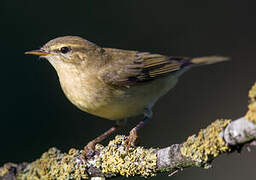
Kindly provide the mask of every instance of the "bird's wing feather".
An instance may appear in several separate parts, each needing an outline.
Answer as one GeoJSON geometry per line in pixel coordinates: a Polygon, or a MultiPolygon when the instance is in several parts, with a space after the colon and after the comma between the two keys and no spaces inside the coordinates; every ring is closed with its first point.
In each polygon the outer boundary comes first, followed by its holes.
{"type": "Polygon", "coordinates": [[[99,71],[99,78],[106,83],[111,85],[120,86],[128,86],[135,85],[139,83],[148,82],[167,75],[176,71],[180,70],[189,60],[188,58],[180,57],[169,57],[158,54],[153,54],[144,52],[130,51],[106,48],[105,51],[112,55],[109,63],[105,65],[105,67],[99,71]]]}

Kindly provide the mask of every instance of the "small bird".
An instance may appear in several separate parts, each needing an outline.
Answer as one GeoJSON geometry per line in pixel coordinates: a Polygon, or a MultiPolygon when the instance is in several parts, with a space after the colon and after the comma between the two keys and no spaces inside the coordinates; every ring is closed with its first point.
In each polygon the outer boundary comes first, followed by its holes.
{"type": "Polygon", "coordinates": [[[77,107],[81,110],[100,117],[111,120],[116,121],[116,125],[98,137],[87,144],[84,148],[86,152],[93,149],[96,143],[100,142],[117,129],[117,127],[123,125],[127,118],[144,114],[144,118],[136,127],[131,130],[127,140],[127,147],[134,146],[137,138],[137,132],[152,116],[152,107],[159,98],[164,95],[175,86],[180,76],[189,69],[197,66],[211,64],[228,60],[230,58],[219,56],[210,56],[193,58],[168,56],[157,54],[153,54],[146,52],[141,52],[130,50],[125,50],[110,48],[103,48],[78,36],[66,36],[56,38],[46,43],[43,47],[38,50],[29,51],[24,53],[35,55],[46,58],[55,69],[58,75],[61,86],[67,98],[77,107]]]}

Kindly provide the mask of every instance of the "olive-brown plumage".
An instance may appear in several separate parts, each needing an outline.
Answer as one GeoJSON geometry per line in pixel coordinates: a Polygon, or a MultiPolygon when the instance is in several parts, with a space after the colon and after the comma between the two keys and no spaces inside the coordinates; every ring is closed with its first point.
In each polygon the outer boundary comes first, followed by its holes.
{"type": "Polygon", "coordinates": [[[144,113],[146,117],[151,117],[151,108],[157,100],[175,86],[180,75],[190,68],[199,65],[210,64],[227,60],[229,58],[218,56],[213,56],[196,58],[176,57],[170,57],[158,54],[153,54],[145,52],[107,48],[102,48],[80,37],[74,36],[67,36],[54,39],[45,44],[40,50],[26,52],[30,54],[38,55],[47,59],[53,66],[56,70],[59,78],[62,89],[69,100],[80,109],[89,113],[108,119],[117,121],[144,113]]]}

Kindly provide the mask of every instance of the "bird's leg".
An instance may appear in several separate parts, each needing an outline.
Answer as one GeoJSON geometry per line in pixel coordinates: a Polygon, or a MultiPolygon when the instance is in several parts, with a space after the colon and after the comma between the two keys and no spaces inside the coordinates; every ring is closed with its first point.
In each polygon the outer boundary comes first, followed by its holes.
{"type": "Polygon", "coordinates": [[[136,142],[138,138],[138,133],[137,133],[139,129],[143,127],[148,120],[152,118],[152,110],[149,108],[147,108],[144,114],[144,119],[141,121],[131,130],[129,135],[126,141],[127,147],[127,149],[128,151],[131,146],[134,147],[136,144],[136,142]]]}
{"type": "Polygon", "coordinates": [[[110,135],[114,132],[120,127],[124,125],[126,123],[126,119],[124,120],[118,120],[116,121],[116,125],[111,128],[99,136],[88,143],[84,148],[83,156],[87,159],[91,156],[93,156],[95,148],[95,145],[100,142],[107,138],[110,135]]]}

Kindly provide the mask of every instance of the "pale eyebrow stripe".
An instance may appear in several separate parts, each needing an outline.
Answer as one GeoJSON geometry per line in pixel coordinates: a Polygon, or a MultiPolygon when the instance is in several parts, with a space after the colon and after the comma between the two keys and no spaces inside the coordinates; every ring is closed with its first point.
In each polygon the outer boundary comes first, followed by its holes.
{"type": "Polygon", "coordinates": [[[81,47],[81,45],[80,45],[69,43],[65,44],[58,44],[51,46],[51,49],[60,49],[61,47],[68,46],[73,48],[74,47],[81,47]]]}

